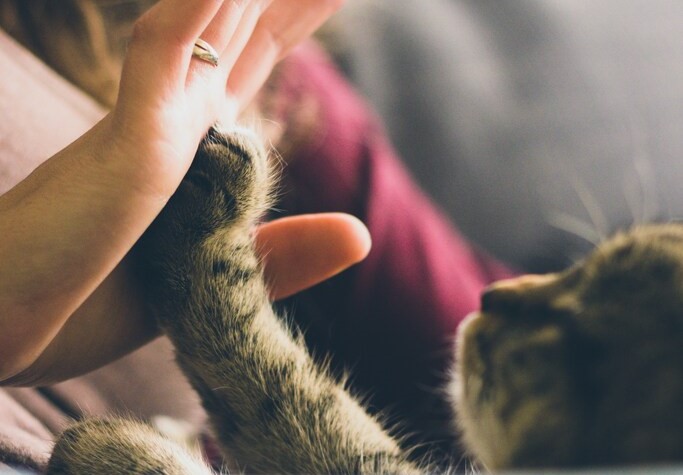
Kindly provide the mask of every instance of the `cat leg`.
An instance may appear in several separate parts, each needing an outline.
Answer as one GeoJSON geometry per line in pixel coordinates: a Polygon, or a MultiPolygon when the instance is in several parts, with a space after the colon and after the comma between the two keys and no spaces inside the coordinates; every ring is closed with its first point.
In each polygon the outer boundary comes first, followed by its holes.
{"type": "Polygon", "coordinates": [[[184,183],[143,241],[146,279],[159,324],[175,344],[178,361],[199,394],[210,416],[220,443],[248,471],[287,473],[414,473],[418,471],[376,419],[370,416],[340,383],[316,366],[302,343],[294,340],[290,331],[273,312],[250,234],[252,225],[267,204],[268,180],[265,151],[253,142],[240,136],[224,137],[214,133],[200,150],[184,183]]]}
{"type": "Polygon", "coordinates": [[[65,474],[74,475],[112,474],[141,475],[210,475],[214,473],[202,460],[200,456],[192,454],[179,445],[163,436],[151,427],[143,423],[121,419],[93,419],[77,423],[65,430],[58,439],[48,465],[47,475],[65,474]]]}

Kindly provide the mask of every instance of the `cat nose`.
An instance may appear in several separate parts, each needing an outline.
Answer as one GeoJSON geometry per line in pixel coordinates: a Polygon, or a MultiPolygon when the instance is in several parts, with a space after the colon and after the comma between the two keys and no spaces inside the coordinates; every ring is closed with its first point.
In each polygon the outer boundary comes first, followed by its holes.
{"type": "Polygon", "coordinates": [[[556,280],[556,276],[552,273],[547,275],[528,275],[496,282],[492,284],[483,291],[481,298],[481,311],[487,313],[514,313],[531,304],[536,301],[540,301],[547,293],[548,285],[556,280]]]}

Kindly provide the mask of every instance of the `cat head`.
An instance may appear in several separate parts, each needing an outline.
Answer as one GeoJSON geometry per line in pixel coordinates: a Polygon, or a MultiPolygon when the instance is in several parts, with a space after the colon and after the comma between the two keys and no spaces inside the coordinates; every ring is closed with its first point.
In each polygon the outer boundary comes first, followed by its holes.
{"type": "Polygon", "coordinates": [[[683,225],[642,227],[617,236],[602,245],[583,262],[562,273],[522,277],[492,285],[482,296],[481,311],[469,316],[458,331],[456,375],[451,389],[466,447],[489,468],[604,465],[683,460],[683,225]]]}

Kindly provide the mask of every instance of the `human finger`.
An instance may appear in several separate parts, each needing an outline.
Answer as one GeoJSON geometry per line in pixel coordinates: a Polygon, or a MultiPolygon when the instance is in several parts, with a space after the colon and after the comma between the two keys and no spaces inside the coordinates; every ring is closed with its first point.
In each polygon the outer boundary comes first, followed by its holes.
{"type": "Polygon", "coordinates": [[[282,57],[288,53],[290,49],[304,39],[308,37],[316,30],[334,13],[342,7],[344,0],[276,0],[263,15],[260,27],[269,32],[273,39],[280,47],[282,57]]]}
{"type": "Polygon", "coordinates": [[[344,0],[275,0],[261,16],[254,32],[240,57],[232,70],[228,84],[228,92],[238,98],[243,107],[250,101],[267,78],[274,65],[281,59],[295,46],[310,35],[335,12],[343,5],[344,0]]]}
{"type": "Polygon", "coordinates": [[[224,71],[226,80],[239,56],[240,56],[253,33],[262,15],[274,0],[252,0],[245,12],[243,18],[239,25],[228,46],[221,54],[221,66],[224,71]]]}
{"type": "MultiPolygon", "coordinates": [[[[239,57],[253,32],[256,25],[262,13],[272,0],[249,0],[242,6],[238,16],[238,22],[230,24],[232,30],[228,38],[224,31],[220,32],[225,43],[219,45],[214,49],[221,52],[217,62],[217,67],[213,68],[202,61],[194,61],[188,76],[188,93],[191,101],[204,104],[207,111],[215,110],[215,115],[220,115],[223,120],[227,117],[224,109],[229,108],[231,104],[223,105],[225,86],[235,61],[239,57]]],[[[211,23],[201,38],[211,38],[210,30],[215,32],[221,28],[221,17],[211,23]]],[[[213,42],[211,46],[217,46],[213,42]]]]}
{"type": "MultiPolygon", "coordinates": [[[[205,41],[214,49],[220,63],[220,58],[231,43],[231,41],[241,22],[245,13],[250,10],[250,5],[255,2],[251,0],[227,0],[223,4],[214,17],[205,29],[198,37],[205,41]]],[[[195,56],[193,61],[191,61],[188,73],[188,86],[191,86],[196,78],[208,77],[216,74],[215,67],[195,56]]]]}
{"type": "Polygon", "coordinates": [[[304,215],[280,219],[261,225],[256,234],[257,249],[263,260],[266,279],[270,287],[271,298],[275,300],[287,297],[331,277],[365,258],[370,250],[371,242],[369,232],[361,221],[350,215],[339,213],[328,213],[324,214],[304,215]]]}
{"type": "Polygon", "coordinates": [[[195,41],[207,27],[223,5],[223,0],[161,0],[136,22],[122,72],[120,103],[117,107],[128,105],[136,108],[141,99],[148,100],[167,97],[176,94],[184,88],[192,50],[195,41]]]}

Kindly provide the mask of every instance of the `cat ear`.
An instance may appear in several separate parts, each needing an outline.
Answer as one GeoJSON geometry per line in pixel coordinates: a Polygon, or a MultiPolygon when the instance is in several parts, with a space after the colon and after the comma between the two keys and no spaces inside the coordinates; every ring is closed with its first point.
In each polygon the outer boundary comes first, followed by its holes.
{"type": "Polygon", "coordinates": [[[556,282],[557,278],[555,274],[549,274],[545,275],[527,275],[494,283],[484,290],[481,299],[481,308],[482,312],[491,313],[508,313],[516,311],[528,306],[534,306],[534,304],[545,300],[549,297],[556,282]]]}
{"type": "Polygon", "coordinates": [[[578,311],[580,303],[575,293],[565,287],[559,274],[547,274],[545,275],[527,275],[494,283],[483,292],[481,299],[481,311],[487,313],[494,313],[507,315],[520,313],[528,310],[540,308],[562,311],[578,311]]]}

